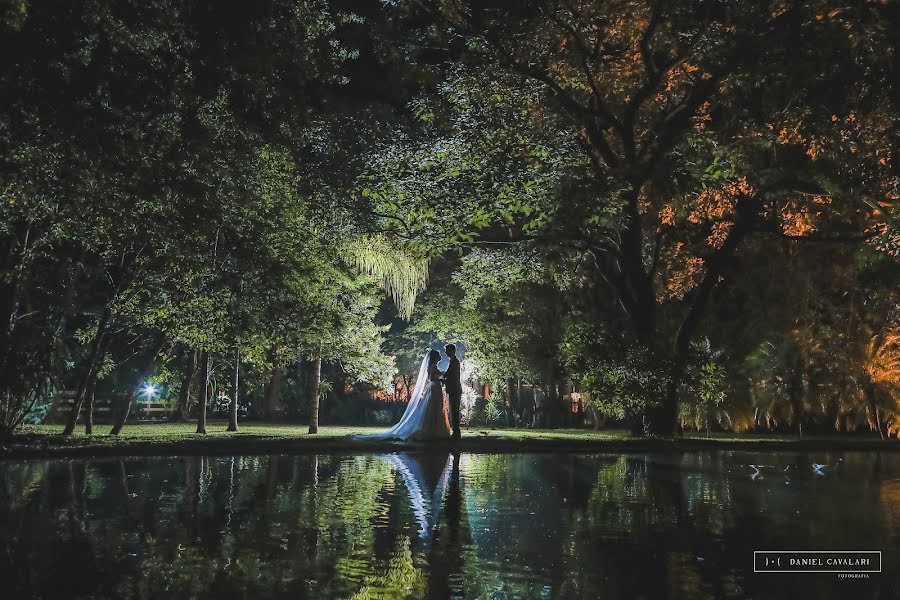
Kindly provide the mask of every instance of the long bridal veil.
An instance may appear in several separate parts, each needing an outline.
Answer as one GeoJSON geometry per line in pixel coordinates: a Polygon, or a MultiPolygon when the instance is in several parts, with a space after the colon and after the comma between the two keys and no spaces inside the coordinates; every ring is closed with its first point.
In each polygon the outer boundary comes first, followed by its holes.
{"type": "Polygon", "coordinates": [[[421,429],[424,419],[429,396],[431,392],[431,387],[428,375],[428,356],[426,352],[417,375],[416,383],[405,411],[400,420],[391,428],[384,432],[359,436],[365,439],[397,439],[404,440],[421,429]]]}
{"type": "Polygon", "coordinates": [[[400,475],[407,490],[412,510],[418,524],[419,537],[424,540],[430,540],[441,514],[442,504],[450,475],[453,457],[449,454],[424,454],[416,455],[405,453],[386,455],[382,458],[392,465],[400,475]]]}

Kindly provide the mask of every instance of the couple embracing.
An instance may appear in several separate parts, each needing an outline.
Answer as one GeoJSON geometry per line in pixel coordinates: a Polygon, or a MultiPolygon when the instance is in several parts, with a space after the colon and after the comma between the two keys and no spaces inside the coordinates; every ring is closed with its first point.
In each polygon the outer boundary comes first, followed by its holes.
{"type": "Polygon", "coordinates": [[[460,426],[460,407],[462,392],[460,373],[460,362],[456,356],[456,348],[454,344],[449,344],[444,348],[450,362],[446,372],[437,368],[442,356],[437,350],[431,350],[423,360],[410,401],[400,421],[386,432],[365,436],[368,439],[393,439],[413,441],[428,441],[452,439],[456,440],[461,437],[460,426]],[[449,408],[449,420],[444,400],[444,387],[447,393],[449,408]]]}

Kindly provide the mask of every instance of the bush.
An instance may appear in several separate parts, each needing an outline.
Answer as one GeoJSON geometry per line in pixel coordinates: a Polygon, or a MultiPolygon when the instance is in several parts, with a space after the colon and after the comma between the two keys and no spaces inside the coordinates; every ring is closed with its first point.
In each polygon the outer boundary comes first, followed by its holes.
{"type": "Polygon", "coordinates": [[[53,403],[46,391],[46,386],[41,385],[34,388],[29,393],[21,393],[9,387],[0,390],[0,439],[10,436],[17,427],[28,419],[28,423],[40,423],[53,403]]]}
{"type": "Polygon", "coordinates": [[[391,411],[384,409],[377,409],[372,412],[371,416],[373,424],[380,425],[391,425],[393,421],[393,415],[391,411]]]}
{"type": "Polygon", "coordinates": [[[505,425],[505,413],[498,395],[497,401],[486,400],[483,396],[478,396],[475,401],[467,421],[467,425],[475,427],[495,427],[505,425]]]}
{"type": "Polygon", "coordinates": [[[47,394],[35,400],[35,402],[31,407],[31,408],[25,415],[22,421],[25,424],[39,424],[43,422],[50,410],[53,404],[53,400],[52,395],[47,394]]]}

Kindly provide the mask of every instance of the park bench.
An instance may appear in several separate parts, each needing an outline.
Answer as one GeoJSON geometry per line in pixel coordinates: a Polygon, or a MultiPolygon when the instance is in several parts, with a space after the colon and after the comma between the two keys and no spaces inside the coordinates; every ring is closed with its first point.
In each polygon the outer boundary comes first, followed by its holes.
{"type": "MultiPolygon", "coordinates": [[[[142,398],[135,398],[128,418],[129,422],[141,422],[167,420],[172,411],[172,407],[168,403],[142,398]]],[[[125,398],[124,392],[106,395],[96,395],[93,404],[93,422],[101,424],[109,424],[113,422],[116,408],[120,407],[125,398]]],[[[75,395],[75,390],[64,390],[54,394],[52,405],[44,421],[48,423],[62,423],[66,421],[71,413],[75,395]]]]}

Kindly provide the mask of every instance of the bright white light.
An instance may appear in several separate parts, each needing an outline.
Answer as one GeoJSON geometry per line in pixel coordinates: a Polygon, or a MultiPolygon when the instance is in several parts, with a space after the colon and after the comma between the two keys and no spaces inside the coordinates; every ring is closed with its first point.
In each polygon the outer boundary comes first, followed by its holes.
{"type": "Polygon", "coordinates": [[[460,369],[463,392],[461,400],[461,418],[467,423],[474,409],[476,400],[478,395],[474,385],[477,375],[477,365],[474,360],[467,358],[461,361],[460,369]]]}
{"type": "Polygon", "coordinates": [[[157,390],[156,390],[155,386],[147,384],[144,388],[144,392],[146,396],[151,397],[155,394],[157,390]]]}

